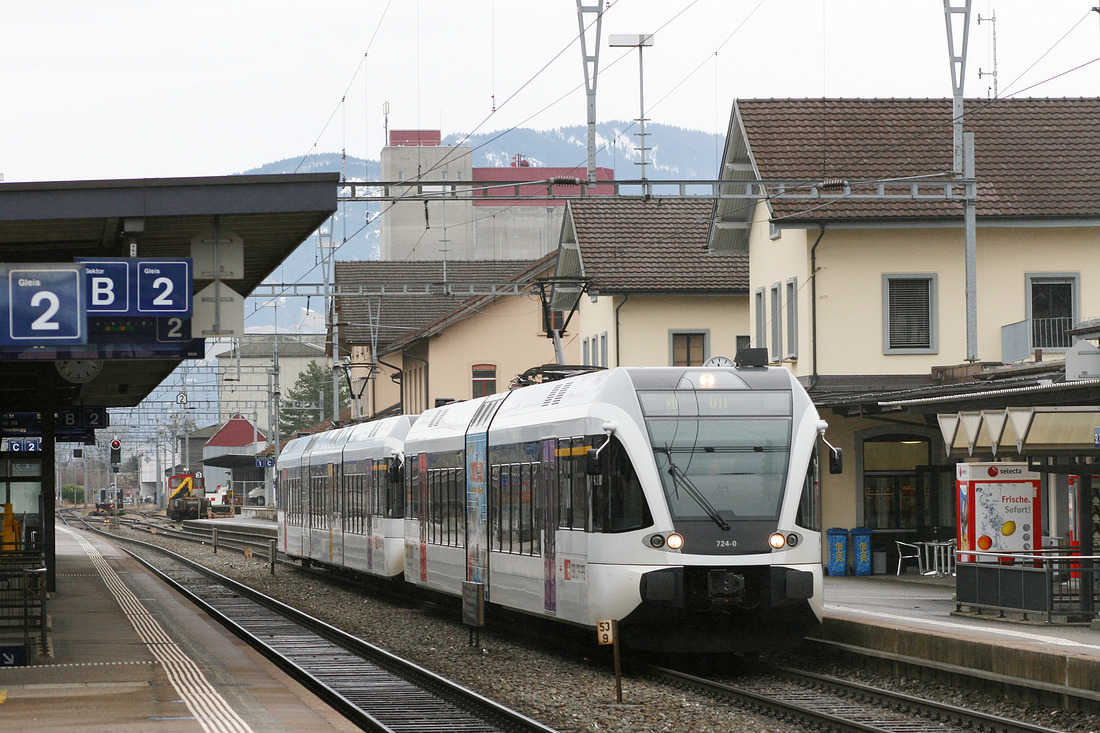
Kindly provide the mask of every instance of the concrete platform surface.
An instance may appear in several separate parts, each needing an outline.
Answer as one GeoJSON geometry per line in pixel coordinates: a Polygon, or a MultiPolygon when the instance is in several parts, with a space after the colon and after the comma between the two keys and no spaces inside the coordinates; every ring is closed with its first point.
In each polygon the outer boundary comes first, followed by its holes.
{"type": "Polygon", "coordinates": [[[0,666],[0,728],[22,733],[67,731],[164,732],[223,731],[238,733],[257,732],[354,731],[359,729],[324,704],[319,699],[165,585],[126,554],[96,536],[59,526],[57,530],[57,590],[48,598],[49,654],[32,659],[30,666],[0,666]]]}
{"type": "Polygon", "coordinates": [[[825,578],[825,621],[814,637],[893,654],[909,656],[985,672],[992,676],[1020,677],[1053,687],[1062,686],[1091,693],[1100,701],[1100,631],[1090,624],[1046,624],[1032,616],[1031,621],[989,613],[980,616],[956,612],[954,577],[876,576],[830,576],[825,578]]]}

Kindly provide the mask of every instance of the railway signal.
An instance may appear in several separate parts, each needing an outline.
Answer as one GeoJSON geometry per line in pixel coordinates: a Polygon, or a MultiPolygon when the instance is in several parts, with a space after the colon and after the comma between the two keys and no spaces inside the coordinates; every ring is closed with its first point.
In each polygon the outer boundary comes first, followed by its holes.
{"type": "Polygon", "coordinates": [[[110,448],[110,464],[119,464],[121,460],[121,444],[119,439],[116,438],[111,441],[110,448]]]}

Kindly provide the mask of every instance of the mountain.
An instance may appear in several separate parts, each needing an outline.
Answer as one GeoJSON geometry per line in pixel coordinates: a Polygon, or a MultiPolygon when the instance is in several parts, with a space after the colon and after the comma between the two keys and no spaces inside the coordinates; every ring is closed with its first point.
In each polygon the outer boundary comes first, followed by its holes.
{"type": "MultiPolygon", "coordinates": [[[[455,133],[443,138],[443,145],[466,145],[473,149],[474,167],[508,167],[516,154],[522,154],[532,166],[587,166],[587,127],[579,125],[548,130],[518,129],[472,134],[455,133]]],[[[647,178],[659,180],[714,180],[722,151],[722,136],[653,122],[646,127],[647,178]]],[[[377,259],[379,236],[376,220],[382,205],[351,202],[343,202],[322,235],[337,246],[336,259],[377,259]]],[[[268,298],[249,298],[245,305],[246,331],[272,331],[278,319],[278,331],[322,332],[324,304],[319,299],[293,298],[279,299],[277,308],[263,307],[268,298]]],[[[289,158],[264,164],[243,173],[254,174],[340,172],[346,181],[378,181],[380,176],[380,161],[341,156],[337,153],[321,153],[300,158],[289,158]]],[[[637,123],[612,121],[596,125],[597,141],[596,166],[615,169],[615,180],[639,179],[637,123]]],[[[266,280],[267,284],[323,282],[317,235],[305,242],[266,280]]]]}

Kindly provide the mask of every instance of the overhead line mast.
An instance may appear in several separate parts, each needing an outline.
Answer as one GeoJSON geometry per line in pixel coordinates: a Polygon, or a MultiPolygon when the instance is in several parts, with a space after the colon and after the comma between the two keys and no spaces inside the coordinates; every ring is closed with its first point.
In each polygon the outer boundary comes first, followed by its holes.
{"type": "Polygon", "coordinates": [[[589,184],[596,182],[596,167],[595,163],[596,147],[596,87],[598,75],[599,51],[604,8],[605,4],[604,0],[599,0],[594,4],[587,4],[582,0],[577,0],[578,18],[587,102],[587,175],[589,184]],[[589,51],[588,38],[589,26],[594,26],[594,42],[592,52],[589,51]],[[586,23],[586,17],[595,14],[594,18],[586,23]]]}

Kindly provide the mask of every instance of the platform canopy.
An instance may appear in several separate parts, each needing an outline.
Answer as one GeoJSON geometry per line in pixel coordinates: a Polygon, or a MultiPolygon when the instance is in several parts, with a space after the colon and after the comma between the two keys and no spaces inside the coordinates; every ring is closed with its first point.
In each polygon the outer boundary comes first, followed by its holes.
{"type": "MultiPolygon", "coordinates": [[[[237,241],[244,257],[239,270],[221,283],[243,299],[336,210],[338,173],[60,182],[0,183],[0,263],[71,263],[80,258],[192,258],[192,242],[199,238],[237,241]]],[[[58,357],[47,350],[2,348],[0,355],[0,412],[39,411],[46,405],[136,406],[185,358],[141,348],[126,352],[125,336],[119,336],[96,377],[80,384],[64,379],[54,367],[58,357]]],[[[195,268],[192,291],[196,293],[212,284],[212,274],[195,268]]]]}
{"type": "Polygon", "coordinates": [[[937,419],[948,455],[957,456],[1015,454],[1024,457],[1051,456],[1100,456],[1100,406],[1044,406],[1010,407],[998,410],[976,410],[937,414],[937,419]]]}

